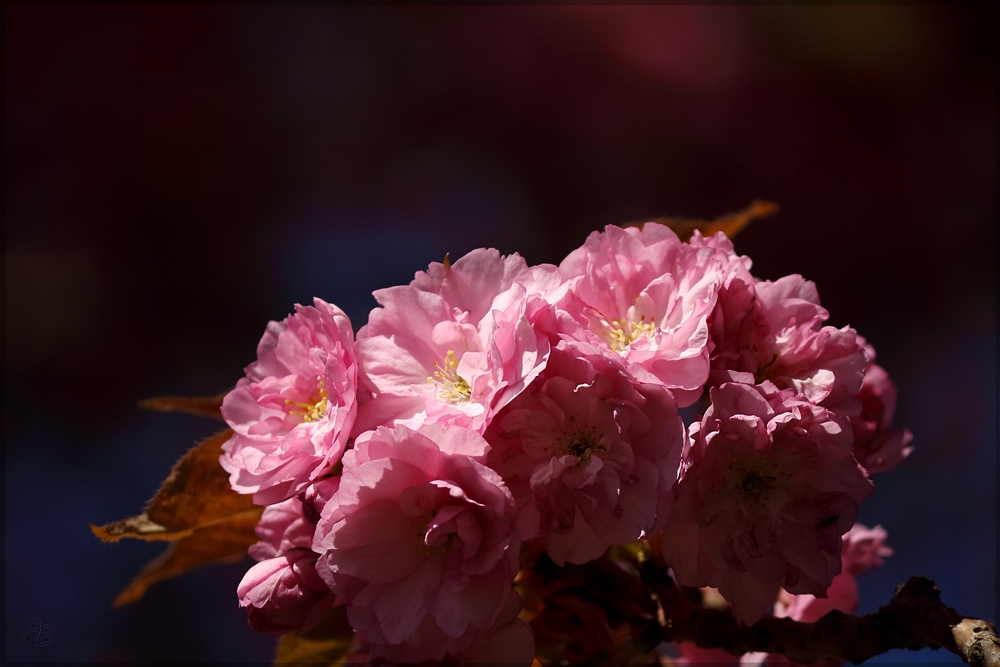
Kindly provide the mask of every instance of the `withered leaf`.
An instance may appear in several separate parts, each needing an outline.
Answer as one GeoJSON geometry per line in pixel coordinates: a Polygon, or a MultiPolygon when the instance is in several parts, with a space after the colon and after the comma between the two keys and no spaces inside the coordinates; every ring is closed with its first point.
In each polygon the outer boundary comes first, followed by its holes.
{"type": "Polygon", "coordinates": [[[640,228],[646,222],[656,222],[670,227],[682,241],[688,241],[696,229],[706,236],[710,236],[720,231],[731,239],[754,220],[770,216],[777,212],[779,206],[772,202],[757,200],[741,211],[724,215],[712,221],[708,221],[666,217],[630,223],[625,226],[636,226],[640,228]]]}
{"type": "Polygon", "coordinates": [[[121,592],[113,601],[113,606],[118,607],[134,602],[142,597],[150,586],[162,580],[176,576],[203,565],[235,562],[247,556],[247,548],[258,540],[254,530],[263,508],[258,508],[254,511],[231,517],[227,521],[193,529],[189,535],[172,544],[158,557],[146,565],[121,592]]]}
{"type": "Polygon", "coordinates": [[[143,514],[100,527],[92,526],[94,534],[106,541],[116,541],[124,537],[148,540],[176,540],[190,535],[195,528],[208,526],[244,513],[259,513],[259,508],[253,505],[250,496],[237,493],[230,488],[228,475],[219,463],[220,447],[233,433],[228,429],[206,440],[192,449],[176,464],[143,514]]]}
{"type": "Polygon", "coordinates": [[[246,549],[257,540],[254,529],[264,508],[253,505],[251,496],[239,494],[231,489],[226,471],[218,464],[222,445],[233,434],[229,429],[206,440],[190,450],[174,467],[161,487],[142,514],[100,527],[91,525],[93,533],[103,541],[115,542],[125,537],[153,541],[177,541],[160,556],[145,567],[114,601],[116,607],[139,599],[150,585],[203,564],[232,561],[246,556],[246,549]]]}
{"type": "Polygon", "coordinates": [[[180,412],[222,420],[221,407],[226,393],[211,397],[186,397],[170,396],[156,397],[140,401],[138,405],[143,408],[156,411],[167,412],[180,412]]]}
{"type": "Polygon", "coordinates": [[[283,635],[279,639],[275,665],[302,663],[319,663],[329,665],[341,665],[354,650],[354,633],[347,620],[346,607],[342,605],[333,609],[320,625],[306,633],[290,632],[283,635]]]}

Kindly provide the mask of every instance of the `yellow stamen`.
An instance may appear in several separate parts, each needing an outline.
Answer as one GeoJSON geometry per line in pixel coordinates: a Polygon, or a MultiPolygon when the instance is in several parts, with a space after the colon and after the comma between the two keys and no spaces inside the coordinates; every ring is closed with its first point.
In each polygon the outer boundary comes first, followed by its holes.
{"type": "Polygon", "coordinates": [[[652,337],[658,328],[653,321],[646,321],[646,316],[642,316],[639,321],[630,321],[626,319],[618,320],[612,320],[609,331],[604,332],[611,349],[619,353],[625,353],[630,345],[644,335],[652,337]]]}
{"type": "Polygon", "coordinates": [[[302,415],[304,423],[318,421],[327,415],[328,399],[324,379],[320,376],[318,379],[318,388],[319,398],[313,403],[306,403],[285,399],[285,405],[293,405],[302,408],[302,410],[290,410],[288,414],[302,415]]]}
{"type": "Polygon", "coordinates": [[[589,458],[594,451],[604,451],[605,448],[600,444],[600,437],[593,427],[579,428],[581,429],[566,432],[560,442],[554,443],[561,447],[566,453],[580,458],[585,460],[589,458]]]}
{"type": "Polygon", "coordinates": [[[458,361],[453,350],[448,349],[443,368],[435,361],[434,366],[439,369],[427,378],[428,382],[435,383],[439,386],[437,397],[439,401],[455,405],[467,404],[471,397],[471,389],[467,381],[457,374],[458,361]]]}

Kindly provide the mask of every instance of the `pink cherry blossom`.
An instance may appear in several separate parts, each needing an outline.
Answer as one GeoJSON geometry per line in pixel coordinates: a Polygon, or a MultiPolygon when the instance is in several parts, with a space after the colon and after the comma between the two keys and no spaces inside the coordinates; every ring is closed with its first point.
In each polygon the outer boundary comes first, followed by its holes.
{"type": "Polygon", "coordinates": [[[755,373],[758,365],[753,351],[768,337],[770,329],[763,313],[763,309],[757,299],[755,287],[757,282],[750,273],[751,259],[736,255],[731,241],[722,233],[709,237],[704,237],[696,230],[689,242],[693,247],[712,247],[723,253],[729,258],[726,274],[720,286],[716,306],[708,320],[712,351],[710,356],[712,372],[715,379],[711,384],[718,384],[736,379],[730,373],[720,372],[720,369],[732,370],[755,373]]]}
{"type": "Polygon", "coordinates": [[[575,349],[561,342],[553,351],[544,374],[500,414],[486,435],[497,448],[490,454],[520,503],[519,524],[523,540],[543,536],[549,556],[560,566],[567,561],[580,564],[600,557],[610,545],[629,543],[653,532],[658,518],[666,515],[686,433],[671,393],[661,385],[634,382],[619,358],[601,354],[587,358],[577,355],[575,349]]]}
{"type": "Polygon", "coordinates": [[[890,429],[894,413],[897,394],[895,385],[882,367],[874,363],[875,353],[871,346],[865,347],[869,362],[858,397],[861,403],[861,413],[851,419],[855,437],[854,448],[856,459],[872,473],[889,472],[913,451],[914,447],[910,445],[913,436],[908,429],[890,429]]]}
{"type": "Polygon", "coordinates": [[[703,648],[698,646],[693,642],[680,642],[677,646],[679,656],[672,661],[680,667],[684,667],[688,665],[709,664],[715,667],[736,667],[742,663],[740,657],[729,653],[722,648],[703,648]]]}
{"type": "Polygon", "coordinates": [[[883,558],[893,556],[893,550],[886,544],[887,532],[879,525],[871,529],[861,524],[855,524],[849,532],[844,535],[842,553],[843,571],[851,576],[856,577],[884,564],[883,558]]]}
{"type": "Polygon", "coordinates": [[[336,476],[322,479],[311,485],[301,494],[265,508],[261,518],[255,528],[255,533],[261,539],[249,548],[249,554],[258,561],[276,557],[298,547],[311,548],[313,543],[315,529],[320,517],[321,510],[339,487],[340,477],[336,476]]]}
{"type": "MultiPolygon", "coordinates": [[[[892,549],[885,545],[886,531],[879,526],[871,529],[856,523],[843,537],[842,554],[842,572],[834,578],[824,597],[806,594],[796,595],[781,591],[774,607],[774,616],[781,618],[787,617],[803,623],[814,623],[831,611],[837,610],[849,614],[855,614],[858,604],[858,590],[855,577],[882,564],[882,558],[892,556],[892,549]]],[[[753,654],[761,657],[756,663],[775,667],[798,664],[779,654],[753,654]]],[[[831,659],[816,663],[824,667],[836,667],[843,664],[843,660],[831,659]]]]}
{"type": "MultiPolygon", "coordinates": [[[[381,665],[411,664],[417,666],[447,665],[477,667],[484,665],[503,665],[511,667],[530,667],[534,660],[535,646],[534,635],[527,623],[518,618],[523,603],[517,593],[511,591],[500,615],[491,627],[480,633],[468,633],[460,640],[448,640],[433,626],[428,626],[428,632],[418,637],[414,646],[374,646],[364,641],[368,654],[368,664],[381,665]],[[431,655],[437,653],[436,643],[448,642],[449,650],[441,659],[426,659],[415,663],[411,656],[431,655]]],[[[366,633],[356,633],[355,637],[366,637],[366,633]]]]}
{"type": "Polygon", "coordinates": [[[792,390],[779,391],[770,381],[757,386],[730,382],[711,390],[712,404],[701,421],[691,425],[692,446],[682,465],[682,475],[677,487],[677,504],[663,534],[663,555],[682,585],[716,587],[733,605],[734,616],[743,624],[754,624],[774,601],[780,587],[794,593],[822,596],[841,569],[841,537],[854,523],[859,506],[874,490],[865,470],[853,459],[850,427],[845,418],[801,398],[792,390]]]}
{"type": "Polygon", "coordinates": [[[734,274],[732,279],[720,292],[720,299],[711,317],[713,385],[733,381],[751,383],[769,380],[781,388],[792,388],[813,403],[847,414],[856,414],[861,408],[856,397],[861,386],[867,362],[861,338],[849,326],[841,329],[821,325],[830,314],[822,307],[814,284],[797,275],[786,276],[775,282],[762,281],[751,284],[742,276],[734,274]]]}
{"type": "Polygon", "coordinates": [[[259,632],[275,635],[280,635],[292,630],[306,631],[316,626],[334,606],[334,595],[316,572],[317,554],[308,548],[296,547],[278,556],[257,563],[246,573],[237,590],[241,607],[248,608],[248,619],[252,628],[259,632]]]}
{"type": "Polygon", "coordinates": [[[476,636],[468,648],[454,656],[449,656],[448,664],[475,666],[488,664],[530,667],[534,660],[535,648],[534,635],[527,623],[518,618],[522,605],[521,598],[512,590],[503,609],[491,628],[476,636]]]}
{"type": "Polygon", "coordinates": [[[331,477],[311,486],[300,496],[266,507],[254,531],[261,540],[249,548],[248,553],[259,562],[245,576],[238,590],[241,606],[247,607],[250,625],[257,631],[272,634],[282,634],[290,630],[308,630],[320,621],[336,600],[333,594],[315,571],[315,564],[319,554],[311,550],[319,514],[313,503],[329,498],[339,485],[339,477],[331,477]]]}
{"type": "Polygon", "coordinates": [[[721,248],[708,245],[697,247],[681,242],[670,228],[654,223],[646,223],[642,229],[607,226],[604,231],[592,233],[582,247],[570,253],[559,267],[569,281],[566,295],[557,302],[556,335],[621,356],[642,382],[657,382],[671,389],[682,408],[697,400],[708,377],[710,344],[707,319],[715,307],[719,288],[734,259],[721,248]]]}
{"type": "Polygon", "coordinates": [[[460,654],[497,621],[508,605],[512,582],[519,566],[515,502],[498,474],[474,460],[483,457],[490,447],[480,435],[463,427],[428,425],[416,432],[404,426],[382,427],[357,437],[354,448],[346,453],[339,488],[323,508],[313,548],[324,553],[317,567],[333,590],[347,600],[350,625],[375,646],[373,654],[391,661],[412,662],[460,654]]]}
{"type": "Polygon", "coordinates": [[[356,389],[357,373],[350,322],[341,309],[315,298],[315,306],[296,306],[296,312],[281,322],[270,322],[258,346],[258,360],[246,368],[246,375],[224,399],[221,412],[235,435],[223,446],[222,465],[230,474],[231,485],[237,492],[254,494],[254,502],[264,505],[280,502],[298,493],[333,467],[342,455],[357,414],[356,389]]]}
{"type": "Polygon", "coordinates": [[[368,324],[359,331],[357,346],[363,381],[375,397],[366,405],[359,420],[359,431],[397,422],[415,428],[423,424],[455,424],[483,432],[495,412],[519,394],[545,366],[549,347],[547,338],[533,328],[530,318],[532,312],[547,305],[532,289],[554,289],[560,278],[547,272],[529,269],[520,256],[501,257],[495,249],[480,249],[467,254],[452,265],[432,264],[427,272],[419,272],[412,284],[380,290],[374,293],[382,307],[372,310],[368,324]]]}
{"type": "Polygon", "coordinates": [[[752,261],[749,257],[737,255],[732,240],[722,232],[717,232],[710,236],[704,236],[700,230],[694,230],[687,244],[694,248],[711,248],[722,255],[725,276],[723,281],[727,283],[737,279],[749,282],[752,278],[750,272],[752,261]]]}
{"type": "Polygon", "coordinates": [[[250,547],[248,551],[254,559],[261,561],[284,554],[297,547],[311,548],[316,521],[311,521],[304,515],[302,502],[297,496],[285,501],[266,507],[255,529],[260,541],[250,547]]]}

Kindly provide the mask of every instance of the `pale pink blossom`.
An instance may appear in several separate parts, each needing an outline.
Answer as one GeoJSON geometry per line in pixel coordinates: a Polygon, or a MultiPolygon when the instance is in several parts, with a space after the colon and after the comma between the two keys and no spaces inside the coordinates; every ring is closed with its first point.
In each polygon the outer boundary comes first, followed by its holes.
{"type": "Polygon", "coordinates": [[[316,572],[317,554],[308,548],[296,547],[283,554],[257,563],[246,574],[237,589],[240,605],[247,608],[249,623],[254,630],[265,634],[280,635],[292,630],[306,631],[316,626],[334,606],[334,595],[316,572]]]}
{"type": "Polygon", "coordinates": [[[350,322],[342,310],[316,298],[313,306],[296,306],[296,312],[281,322],[270,322],[258,346],[258,360],[247,367],[246,375],[224,399],[221,412],[235,435],[224,445],[220,463],[229,472],[232,488],[241,493],[253,493],[255,503],[265,505],[278,503],[296,494],[330,470],[339,460],[344,450],[357,414],[356,388],[357,373],[350,322]]]}
{"type": "Polygon", "coordinates": [[[493,625],[506,609],[517,569],[520,541],[515,527],[516,509],[511,495],[498,474],[478,462],[490,447],[478,433],[461,427],[429,425],[415,431],[401,425],[362,434],[345,456],[339,489],[324,506],[313,548],[324,553],[317,568],[330,587],[347,601],[350,625],[374,645],[373,654],[391,661],[414,662],[460,654],[493,625]]]}
{"type": "Polygon", "coordinates": [[[490,455],[520,504],[519,523],[522,539],[544,538],[548,554],[559,566],[567,562],[581,564],[600,557],[609,546],[631,542],[654,532],[658,517],[665,517],[670,505],[685,434],[672,394],[660,384],[644,384],[631,379],[620,359],[608,355],[578,356],[576,350],[561,343],[553,350],[545,373],[499,415],[486,436],[496,448],[490,455]]]}
{"type": "Polygon", "coordinates": [[[548,306],[533,289],[556,290],[561,279],[551,271],[529,269],[520,256],[501,257],[495,249],[477,249],[448,266],[435,263],[425,272],[418,272],[413,283],[374,292],[382,307],[372,310],[368,324],[359,331],[357,345],[363,380],[374,397],[365,407],[359,420],[360,430],[398,423],[415,428],[423,424],[454,424],[483,432],[495,412],[519,394],[544,367],[549,348],[548,339],[531,325],[532,313],[548,306]]]}
{"type": "Polygon", "coordinates": [[[879,525],[870,529],[862,524],[855,524],[843,539],[842,559],[844,572],[856,577],[884,564],[884,558],[893,556],[893,550],[886,544],[887,532],[879,525]]]}
{"type": "Polygon", "coordinates": [[[847,414],[856,414],[861,408],[856,396],[861,387],[867,362],[862,339],[849,326],[841,329],[821,325],[830,315],[821,307],[815,285],[798,275],[787,276],[777,281],[748,282],[745,276],[734,274],[732,279],[720,292],[719,302],[710,318],[713,344],[711,385],[732,381],[754,383],[769,380],[781,388],[792,388],[811,402],[847,414]]]}
{"type": "Polygon", "coordinates": [[[895,409],[897,394],[896,387],[882,367],[874,363],[875,353],[871,346],[865,347],[869,362],[858,397],[861,403],[861,413],[851,418],[855,439],[854,444],[855,458],[872,473],[888,472],[894,468],[913,451],[911,432],[907,429],[890,429],[895,409]]]}
{"type": "Polygon", "coordinates": [[[841,537],[854,523],[859,505],[875,490],[865,470],[853,459],[851,429],[845,418],[801,398],[792,390],[779,391],[771,382],[756,385],[729,383],[711,390],[712,404],[701,421],[691,425],[692,446],[682,465],[682,475],[677,487],[677,503],[663,534],[663,555],[682,585],[716,587],[733,605],[734,616],[743,624],[754,624],[775,599],[780,587],[793,593],[823,596],[841,567],[841,537]]]}
{"type": "Polygon", "coordinates": [[[646,223],[643,228],[607,226],[604,232],[592,232],[582,247],[570,253],[560,265],[561,272],[569,281],[566,294],[555,305],[558,312],[553,333],[582,346],[592,346],[622,357],[634,375],[644,382],[657,382],[671,389],[681,407],[697,400],[708,377],[710,345],[707,319],[715,307],[719,288],[736,259],[722,248],[710,245],[694,246],[681,242],[670,228],[654,223],[646,223]]]}
{"type": "Polygon", "coordinates": [[[748,282],[752,281],[750,270],[752,266],[752,261],[749,257],[737,255],[732,240],[722,232],[717,232],[710,236],[704,236],[701,231],[695,230],[687,243],[694,248],[711,248],[723,257],[722,264],[724,268],[724,284],[731,282],[738,279],[748,282]]]}

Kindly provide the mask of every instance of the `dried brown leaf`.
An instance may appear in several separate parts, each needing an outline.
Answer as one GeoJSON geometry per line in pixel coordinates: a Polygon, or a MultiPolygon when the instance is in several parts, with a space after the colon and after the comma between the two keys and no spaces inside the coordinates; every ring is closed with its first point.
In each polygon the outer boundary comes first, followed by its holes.
{"type": "Polygon", "coordinates": [[[254,508],[250,495],[236,493],[230,486],[228,473],[222,468],[219,462],[221,447],[232,435],[232,431],[227,429],[206,440],[188,452],[175,466],[147,508],[146,513],[152,521],[174,530],[208,525],[254,508]]]}
{"type": "Polygon", "coordinates": [[[245,556],[247,548],[257,540],[254,529],[264,508],[253,505],[251,496],[238,494],[230,488],[227,472],[218,464],[222,445],[233,434],[229,429],[206,440],[190,450],[174,467],[161,487],[142,514],[99,527],[91,525],[93,533],[103,541],[115,542],[125,537],[150,541],[176,541],[166,551],[147,565],[114,601],[116,607],[139,599],[152,583],[180,574],[200,565],[216,562],[228,562],[245,556]]]}
{"type": "Polygon", "coordinates": [[[158,557],[147,564],[119,594],[112,603],[115,608],[134,602],[142,597],[148,588],[155,583],[184,573],[192,569],[205,565],[235,562],[246,557],[248,547],[257,541],[254,529],[264,508],[257,508],[250,512],[246,512],[210,526],[194,529],[190,535],[172,544],[158,557]]]}
{"type": "Polygon", "coordinates": [[[233,434],[228,429],[206,440],[192,449],[176,464],[159,490],[150,502],[143,514],[100,527],[90,526],[95,534],[104,541],[116,541],[124,537],[148,540],[177,540],[190,535],[195,528],[210,526],[242,513],[255,510],[250,496],[237,493],[230,488],[228,475],[218,462],[222,444],[233,434]]]}
{"type": "Polygon", "coordinates": [[[346,606],[339,606],[333,610],[319,626],[305,633],[291,632],[282,635],[279,641],[275,663],[277,665],[301,663],[319,663],[329,665],[341,665],[355,651],[353,630],[347,621],[346,606]]]}
{"type": "Polygon", "coordinates": [[[168,412],[180,412],[222,420],[221,407],[225,394],[211,397],[189,397],[167,396],[146,399],[139,402],[139,407],[155,411],[168,412]]]}
{"type": "Polygon", "coordinates": [[[100,540],[108,542],[116,542],[124,537],[128,537],[150,541],[175,541],[190,535],[194,529],[171,530],[150,520],[147,514],[143,514],[101,526],[89,525],[92,531],[100,540]]]}
{"type": "Polygon", "coordinates": [[[753,202],[744,210],[724,215],[712,221],[664,217],[651,219],[646,221],[630,223],[625,226],[636,226],[640,228],[646,222],[654,222],[668,226],[676,233],[681,240],[686,241],[692,236],[695,230],[699,230],[704,236],[710,236],[721,231],[731,239],[754,220],[770,216],[777,212],[779,206],[772,202],[758,200],[753,202]]]}

